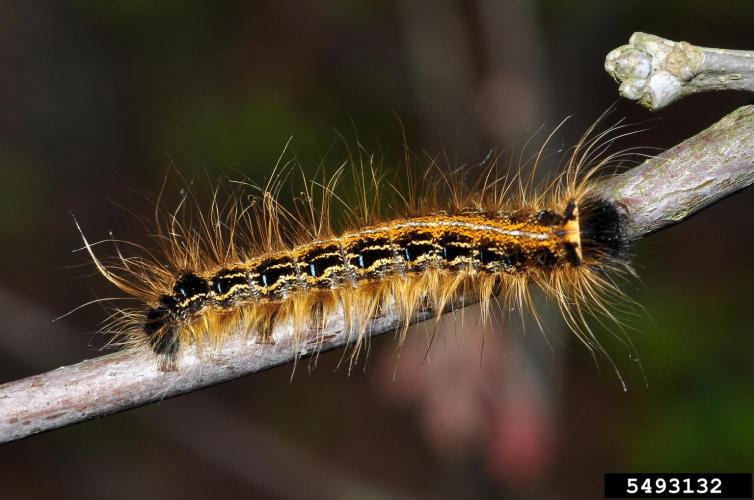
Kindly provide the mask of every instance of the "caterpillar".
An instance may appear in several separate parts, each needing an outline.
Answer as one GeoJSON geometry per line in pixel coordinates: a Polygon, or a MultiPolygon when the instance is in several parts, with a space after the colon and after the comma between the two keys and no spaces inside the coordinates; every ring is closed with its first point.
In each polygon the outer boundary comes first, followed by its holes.
{"type": "MultiPolygon", "coordinates": [[[[625,208],[603,197],[593,188],[600,176],[621,154],[605,155],[607,131],[590,138],[591,128],[573,149],[562,173],[539,189],[532,188],[534,173],[525,181],[520,173],[509,178],[502,174],[499,155],[488,163],[479,181],[468,184],[466,170],[446,171],[431,161],[430,175],[409,180],[407,188],[384,188],[385,181],[372,160],[350,158],[359,199],[351,204],[336,192],[345,167],[323,181],[308,179],[290,209],[278,199],[288,169],[276,165],[268,185],[261,189],[244,182],[227,183],[229,193],[216,186],[209,208],[202,210],[188,186],[175,210],[165,211],[161,208],[165,185],[155,203],[155,216],[150,225],[159,247],[158,253],[131,242],[141,255],[101,257],[82,233],[84,246],[102,276],[142,305],[131,309],[117,308],[104,328],[123,344],[153,352],[162,370],[174,370],[181,350],[188,345],[216,346],[232,335],[247,335],[260,342],[271,342],[274,327],[289,323],[298,342],[309,332],[319,330],[328,314],[342,314],[346,328],[356,333],[356,354],[366,334],[366,321],[385,307],[394,307],[402,321],[401,340],[416,310],[430,308],[439,316],[458,294],[472,291],[485,319],[495,301],[524,310],[531,306],[531,288],[538,288],[556,302],[571,330],[593,351],[603,351],[586,318],[596,314],[616,319],[609,305],[623,297],[615,277],[633,272],[628,261],[629,246],[625,208]],[[346,222],[339,228],[330,220],[335,200],[347,211],[346,222]],[[385,191],[391,192],[390,215],[381,215],[385,191]]],[[[537,167],[547,140],[532,162],[537,167]]]]}

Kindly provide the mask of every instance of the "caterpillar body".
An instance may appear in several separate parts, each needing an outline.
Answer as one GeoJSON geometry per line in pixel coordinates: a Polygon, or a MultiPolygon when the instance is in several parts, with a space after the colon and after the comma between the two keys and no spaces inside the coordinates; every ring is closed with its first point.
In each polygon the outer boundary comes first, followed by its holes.
{"type": "Polygon", "coordinates": [[[144,302],[141,308],[116,310],[108,327],[128,344],[148,348],[156,355],[163,369],[173,369],[180,350],[187,345],[219,344],[230,335],[249,335],[262,342],[271,341],[273,329],[282,322],[290,323],[296,338],[319,328],[326,317],[339,311],[357,336],[357,348],[364,337],[366,321],[387,305],[396,309],[405,326],[419,308],[431,308],[439,316],[459,293],[473,290],[485,317],[493,300],[524,308],[531,304],[530,286],[536,286],[555,299],[572,330],[591,349],[602,350],[585,317],[596,312],[612,317],[607,301],[622,294],[614,279],[617,274],[629,272],[626,210],[593,191],[595,175],[615,157],[609,156],[585,169],[584,164],[597,153],[598,142],[582,140],[572,154],[566,171],[536,195],[518,177],[509,182],[490,168],[481,185],[466,186],[462,175],[443,173],[441,182],[426,182],[421,196],[398,194],[402,206],[389,217],[378,216],[374,207],[378,196],[366,186],[379,190],[380,177],[368,168],[360,171],[361,210],[343,230],[333,230],[329,220],[336,176],[326,184],[311,182],[304,197],[304,210],[291,212],[278,203],[279,181],[248,198],[235,192],[222,201],[217,190],[209,210],[197,210],[198,225],[179,215],[184,208],[162,215],[157,209],[156,230],[163,254],[134,257],[99,258],[85,237],[84,244],[100,272],[120,289],[144,302]],[[315,185],[322,187],[319,207],[308,189],[315,185]]]}

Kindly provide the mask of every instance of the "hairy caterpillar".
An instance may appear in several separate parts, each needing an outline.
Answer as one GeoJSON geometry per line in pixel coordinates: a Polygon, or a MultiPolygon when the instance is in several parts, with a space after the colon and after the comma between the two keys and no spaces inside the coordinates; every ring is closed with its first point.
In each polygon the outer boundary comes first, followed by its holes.
{"type": "MultiPolygon", "coordinates": [[[[174,211],[162,212],[159,196],[153,226],[162,253],[155,255],[142,247],[142,256],[99,258],[82,233],[85,247],[102,275],[125,293],[142,301],[142,308],[116,310],[107,328],[128,345],[151,349],[164,369],[175,369],[179,351],[188,344],[217,346],[231,335],[249,335],[261,342],[271,341],[273,329],[282,323],[291,324],[297,339],[319,328],[325,317],[339,311],[356,337],[356,353],[366,331],[363,325],[383,307],[395,307],[406,326],[418,308],[431,308],[439,316],[459,292],[473,290],[485,318],[494,299],[523,309],[531,305],[530,286],[536,286],[556,301],[572,330],[592,350],[602,350],[585,317],[597,313],[613,317],[606,303],[622,295],[613,278],[632,271],[628,261],[625,209],[602,197],[593,188],[600,173],[620,155],[604,155],[606,131],[589,139],[592,128],[575,147],[562,174],[537,191],[518,174],[510,181],[498,173],[500,163],[494,160],[478,182],[467,186],[464,171],[448,172],[433,166],[437,179],[410,183],[406,190],[394,189],[390,216],[379,214],[382,179],[373,167],[354,160],[359,201],[351,206],[334,193],[343,168],[325,182],[307,181],[293,211],[277,201],[284,176],[274,172],[268,185],[250,194],[237,184],[227,195],[216,189],[208,210],[186,208],[191,196],[187,193],[174,211]],[[340,230],[330,223],[332,200],[341,200],[351,218],[340,230]]],[[[544,150],[544,144],[534,159],[535,168],[544,150]]]]}

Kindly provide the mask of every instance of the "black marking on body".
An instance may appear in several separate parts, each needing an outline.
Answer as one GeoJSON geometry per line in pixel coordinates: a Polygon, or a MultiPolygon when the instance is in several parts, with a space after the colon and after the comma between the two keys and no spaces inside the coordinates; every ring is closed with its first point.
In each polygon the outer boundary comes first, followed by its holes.
{"type": "Polygon", "coordinates": [[[182,317],[199,311],[206,303],[210,288],[208,281],[190,271],[186,271],[180,275],[175,284],[173,290],[176,303],[175,309],[182,317]]]}
{"type": "Polygon", "coordinates": [[[480,247],[480,260],[483,268],[490,272],[504,272],[512,274],[522,272],[527,262],[527,257],[521,247],[512,244],[500,246],[496,246],[493,244],[482,244],[480,247]]]}
{"type": "Polygon", "coordinates": [[[209,285],[207,281],[190,271],[186,271],[180,275],[175,284],[173,290],[179,301],[182,299],[191,299],[198,296],[206,295],[209,291],[209,285]]]}
{"type": "Polygon", "coordinates": [[[355,269],[357,273],[360,277],[370,279],[382,276],[395,270],[394,254],[392,247],[392,243],[389,238],[381,236],[373,238],[365,238],[351,243],[346,249],[346,254],[348,258],[348,264],[355,269]]]}
{"type": "Polygon", "coordinates": [[[285,298],[296,285],[298,281],[295,262],[291,257],[285,256],[267,259],[261,262],[254,268],[253,273],[256,274],[256,281],[255,285],[261,288],[261,292],[265,298],[276,300],[285,298]]]}
{"type": "Polygon", "coordinates": [[[464,269],[474,267],[479,258],[479,253],[475,246],[473,239],[465,235],[456,234],[451,232],[446,232],[439,237],[438,242],[441,250],[440,254],[443,260],[443,266],[452,269],[464,269]]]}
{"type": "Polygon", "coordinates": [[[215,299],[222,305],[229,305],[234,301],[245,298],[250,297],[252,293],[245,270],[238,268],[224,269],[218,272],[211,278],[210,282],[211,290],[215,295],[215,299]]]}
{"type": "Polygon", "coordinates": [[[298,259],[299,268],[303,274],[314,279],[309,281],[315,288],[328,289],[333,288],[339,285],[344,279],[345,273],[340,245],[336,244],[332,244],[324,246],[313,248],[298,259]]]}
{"type": "Polygon", "coordinates": [[[394,240],[397,246],[402,249],[403,258],[406,263],[406,272],[421,272],[437,262],[440,250],[434,240],[433,236],[430,232],[418,230],[414,230],[403,234],[394,240]]]}

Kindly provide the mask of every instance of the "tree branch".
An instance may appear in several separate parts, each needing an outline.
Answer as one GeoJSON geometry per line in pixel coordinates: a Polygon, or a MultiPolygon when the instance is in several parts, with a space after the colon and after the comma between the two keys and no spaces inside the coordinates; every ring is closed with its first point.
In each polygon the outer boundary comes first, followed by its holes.
{"type": "Polygon", "coordinates": [[[685,42],[675,42],[654,35],[638,32],[632,35],[628,44],[615,49],[606,56],[605,69],[616,81],[621,82],[619,90],[624,97],[634,100],[651,110],[657,110],[687,95],[700,92],[723,90],[743,90],[754,92],[754,51],[733,50],[698,47],[685,42]]]}
{"type": "Polygon", "coordinates": [[[681,221],[715,202],[748,186],[754,182],[754,105],[741,107],[700,133],[625,173],[610,178],[602,184],[603,196],[624,206],[628,212],[629,238],[636,239],[681,221]]]}
{"type": "MultiPolygon", "coordinates": [[[[239,336],[216,350],[207,351],[199,357],[195,346],[183,350],[178,360],[178,371],[160,372],[151,353],[132,350],[121,351],[0,386],[0,443],[5,442],[173,397],[291,362],[297,358],[340,347],[354,341],[344,329],[342,317],[336,314],[328,318],[324,329],[302,347],[294,345],[291,327],[282,326],[274,333],[274,344],[259,344],[239,336]]],[[[679,222],[712,203],[745,187],[754,182],[754,106],[746,106],[735,111],[708,129],[680,144],[659,157],[648,160],[641,166],[607,181],[602,188],[605,196],[622,204],[627,209],[631,237],[635,239],[673,223],[679,222]]],[[[399,316],[389,308],[383,315],[370,320],[367,335],[371,336],[393,331],[399,326],[399,316]]],[[[417,322],[433,317],[432,311],[421,311],[412,321],[417,322]]],[[[452,306],[458,308],[476,301],[469,295],[452,306]]]]}
{"type": "MultiPolygon", "coordinates": [[[[334,314],[327,319],[324,329],[307,342],[295,344],[291,327],[285,325],[274,332],[273,343],[260,344],[241,335],[235,336],[219,348],[197,352],[196,346],[187,346],[178,357],[176,371],[160,371],[152,353],[133,349],[124,350],[34,376],[0,385],[0,444],[61,427],[141,406],[262,371],[308,356],[341,347],[354,341],[345,330],[342,315],[334,314]]],[[[395,331],[400,325],[399,317],[393,310],[370,320],[367,337],[395,331]]],[[[435,316],[431,310],[418,311],[412,322],[419,322],[435,316]]],[[[462,297],[452,307],[464,307],[462,297]]],[[[475,300],[469,296],[468,304],[475,300]]]]}

